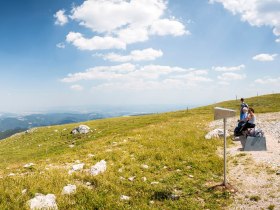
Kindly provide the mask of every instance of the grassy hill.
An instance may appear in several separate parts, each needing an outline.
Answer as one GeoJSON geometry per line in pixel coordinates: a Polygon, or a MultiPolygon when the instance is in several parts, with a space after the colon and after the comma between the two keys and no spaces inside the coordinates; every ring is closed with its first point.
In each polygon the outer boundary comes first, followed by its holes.
{"type": "MultiPolygon", "coordinates": [[[[222,140],[205,140],[204,136],[207,131],[207,125],[213,118],[213,107],[220,106],[239,110],[239,101],[233,100],[190,110],[143,116],[115,118],[91,121],[84,123],[92,129],[90,133],[83,135],[71,135],[70,131],[80,124],[71,124],[38,128],[29,133],[23,133],[0,141],[0,209],[28,209],[26,202],[34,196],[36,192],[46,194],[51,193],[56,195],[59,209],[220,209],[228,205],[231,201],[229,192],[210,191],[209,187],[222,182],[223,162],[216,154],[217,147],[222,145],[222,140]],[[103,159],[107,161],[107,170],[102,174],[95,176],[90,176],[86,169],[103,159]],[[77,184],[77,193],[69,196],[61,195],[62,188],[68,184],[77,184]],[[78,171],[69,176],[68,171],[75,162],[85,163],[84,171],[78,171]],[[120,195],[126,195],[132,198],[128,201],[120,201],[120,195]],[[35,163],[33,167],[27,169],[22,166],[30,162],[35,163]],[[174,194],[179,195],[180,199],[172,199],[174,194]],[[129,181],[128,177],[135,177],[133,181],[129,181]],[[22,195],[22,189],[27,189],[26,193],[22,195]],[[87,182],[91,182],[91,186],[86,186],[87,182]],[[143,163],[149,168],[142,168],[143,163]],[[7,176],[13,172],[15,176],[7,176]],[[148,180],[143,182],[143,176],[148,180]],[[75,144],[73,148],[68,147],[75,144]]],[[[273,94],[246,99],[246,103],[255,108],[256,113],[280,111],[280,94],[273,94]]]]}

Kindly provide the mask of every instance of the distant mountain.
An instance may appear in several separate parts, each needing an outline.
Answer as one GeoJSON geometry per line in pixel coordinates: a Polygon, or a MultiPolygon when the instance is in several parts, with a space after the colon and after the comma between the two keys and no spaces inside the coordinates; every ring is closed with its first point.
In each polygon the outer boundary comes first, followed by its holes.
{"type": "Polygon", "coordinates": [[[172,105],[130,105],[125,106],[107,105],[100,106],[64,108],[57,109],[55,113],[48,113],[48,112],[37,114],[26,114],[0,113],[0,140],[16,133],[29,129],[33,127],[37,127],[53,125],[57,125],[73,123],[82,122],[92,120],[115,117],[124,116],[133,116],[142,115],[161,112],[172,111],[186,108],[186,106],[172,105]],[[86,112],[82,113],[78,112],[77,110],[83,110],[86,112]],[[60,110],[66,110],[65,113],[60,110]]]}
{"type": "Polygon", "coordinates": [[[108,114],[92,113],[84,114],[62,113],[53,113],[51,114],[33,114],[24,116],[22,115],[2,114],[0,118],[0,139],[2,139],[10,136],[18,132],[20,132],[29,129],[33,127],[39,127],[43,126],[56,125],[73,123],[92,120],[113,117],[117,115],[117,113],[114,114],[116,115],[108,114]]]}

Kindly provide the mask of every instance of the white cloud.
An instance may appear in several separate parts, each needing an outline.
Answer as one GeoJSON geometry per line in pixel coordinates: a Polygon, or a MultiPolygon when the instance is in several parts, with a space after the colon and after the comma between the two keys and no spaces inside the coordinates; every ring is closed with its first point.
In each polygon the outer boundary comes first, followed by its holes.
{"type": "Polygon", "coordinates": [[[82,91],[84,88],[82,86],[78,85],[72,85],[70,88],[73,90],[78,91],[82,91]]]}
{"type": "Polygon", "coordinates": [[[62,26],[66,24],[67,22],[68,24],[68,19],[66,15],[64,14],[65,12],[65,10],[60,10],[55,13],[57,14],[54,14],[54,16],[56,19],[55,23],[56,25],[60,25],[62,26]]]}
{"type": "Polygon", "coordinates": [[[65,48],[65,44],[63,43],[58,43],[57,45],[56,43],[56,47],[63,49],[65,48]]]}
{"type": "Polygon", "coordinates": [[[119,65],[111,66],[100,66],[89,69],[83,72],[74,73],[69,75],[61,80],[62,82],[71,83],[86,80],[98,81],[98,87],[105,87],[107,88],[116,86],[120,87],[127,87],[132,86],[137,89],[136,87],[140,87],[145,88],[145,85],[152,89],[157,87],[161,87],[165,84],[171,85],[172,84],[176,87],[186,87],[195,86],[201,83],[209,82],[213,81],[208,77],[208,71],[206,70],[186,69],[178,67],[164,66],[156,65],[136,66],[129,63],[119,65]]]}
{"type": "Polygon", "coordinates": [[[126,48],[126,44],[122,42],[118,39],[111,37],[108,36],[106,37],[95,36],[89,39],[83,37],[83,35],[79,33],[75,32],[69,32],[66,38],[66,41],[73,44],[75,46],[79,49],[82,50],[99,50],[115,48],[120,49],[124,49],[126,48]]]}
{"type": "Polygon", "coordinates": [[[238,66],[227,67],[223,66],[214,66],[213,65],[212,70],[222,72],[235,71],[239,71],[244,69],[246,67],[244,66],[246,65],[242,64],[238,66]]]}
{"type": "Polygon", "coordinates": [[[190,32],[185,30],[185,26],[183,24],[176,20],[162,19],[155,21],[151,26],[151,34],[154,34],[162,36],[169,35],[180,36],[186,34],[190,34],[190,32]]]}
{"type": "Polygon", "coordinates": [[[72,74],[70,74],[66,77],[61,80],[63,82],[70,82],[68,83],[84,80],[105,80],[120,79],[125,77],[123,76],[129,72],[134,71],[136,67],[134,65],[127,63],[123,64],[114,66],[100,66],[88,69],[84,72],[80,72],[72,74]]]}
{"type": "Polygon", "coordinates": [[[226,86],[230,85],[230,83],[225,81],[219,81],[218,84],[226,86]]]}
{"type": "Polygon", "coordinates": [[[267,78],[257,79],[256,78],[255,83],[261,84],[264,85],[279,85],[280,83],[280,77],[276,78],[266,77],[267,78]]]}
{"type": "Polygon", "coordinates": [[[100,55],[106,60],[107,60],[115,62],[120,62],[139,61],[147,61],[154,60],[157,58],[161,57],[163,54],[164,53],[160,50],[157,50],[150,48],[142,50],[137,50],[131,51],[129,55],[122,55],[114,53],[110,53],[106,55],[100,55]]]}
{"type": "Polygon", "coordinates": [[[268,0],[264,1],[258,0],[211,0],[208,2],[212,3],[217,2],[223,4],[224,8],[232,12],[234,15],[239,14],[241,15],[241,19],[242,21],[246,21],[253,26],[269,26],[273,28],[273,32],[276,36],[280,36],[280,1],[278,0],[268,0]]]}
{"type": "MultiPolygon", "coordinates": [[[[129,0],[131,1],[123,0],[85,0],[81,5],[73,8],[70,16],[72,20],[76,20],[79,24],[88,28],[100,36],[110,37],[123,44],[121,48],[124,48],[123,45],[147,41],[151,35],[165,36],[166,35],[181,36],[189,33],[185,28],[184,24],[172,17],[169,18],[165,17],[167,12],[167,0],[129,0]]],[[[75,46],[82,50],[85,49],[83,43],[86,39],[82,42],[76,42],[75,46]]],[[[113,48],[120,48],[115,45],[109,45],[113,48]]],[[[91,50],[100,49],[91,47],[91,50]]],[[[104,48],[103,49],[108,49],[108,47],[104,48]]]]}
{"type": "Polygon", "coordinates": [[[220,80],[227,81],[238,80],[242,80],[246,78],[246,75],[244,74],[239,74],[235,73],[230,72],[226,73],[221,74],[223,75],[218,76],[219,81],[220,80]]]}
{"type": "Polygon", "coordinates": [[[270,61],[273,61],[277,55],[278,54],[259,54],[255,56],[251,59],[264,62],[270,61]]]}

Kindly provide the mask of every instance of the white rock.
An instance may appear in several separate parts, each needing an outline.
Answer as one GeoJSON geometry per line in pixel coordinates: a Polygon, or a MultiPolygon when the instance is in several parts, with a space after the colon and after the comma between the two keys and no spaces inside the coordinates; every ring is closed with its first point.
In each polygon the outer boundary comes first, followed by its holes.
{"type": "Polygon", "coordinates": [[[128,180],[131,181],[135,181],[133,180],[137,177],[135,176],[131,177],[129,177],[128,180]]]}
{"type": "MultiPolygon", "coordinates": [[[[211,131],[205,135],[205,139],[219,138],[224,136],[224,130],[222,129],[215,129],[211,131]]],[[[227,138],[229,136],[229,132],[227,131],[226,130],[226,134],[227,138]]]]}
{"type": "Polygon", "coordinates": [[[141,178],[143,182],[146,182],[147,180],[147,178],[145,177],[143,177],[141,178]]]}
{"type": "Polygon", "coordinates": [[[70,148],[72,148],[76,145],[70,144],[72,145],[69,145],[70,148]]]}
{"type": "Polygon", "coordinates": [[[151,185],[155,185],[159,184],[159,182],[151,182],[151,185]]]}
{"type": "Polygon", "coordinates": [[[22,192],[22,194],[25,194],[27,191],[27,189],[23,189],[22,192]]]}
{"type": "Polygon", "coordinates": [[[89,186],[91,185],[91,182],[86,182],[86,185],[89,186]]]}
{"type": "Polygon", "coordinates": [[[90,130],[90,128],[86,125],[79,125],[78,127],[73,129],[71,132],[73,134],[78,134],[76,133],[84,134],[88,133],[90,130]]]}
{"type": "Polygon", "coordinates": [[[140,168],[147,169],[150,167],[148,165],[144,164],[140,166],[142,167],[140,168]]]}
{"type": "Polygon", "coordinates": [[[120,198],[120,200],[130,200],[130,197],[125,195],[121,195],[120,198]]]}
{"type": "Polygon", "coordinates": [[[93,166],[91,167],[90,172],[91,175],[95,176],[106,171],[107,165],[106,167],[106,162],[105,160],[101,160],[101,161],[97,163],[93,166]]]}
{"type": "Polygon", "coordinates": [[[62,193],[64,195],[68,195],[72,194],[76,192],[76,185],[73,185],[69,184],[63,188],[62,193]]]}
{"type": "Polygon", "coordinates": [[[96,156],[93,154],[88,154],[88,158],[89,156],[90,158],[96,156]]]}
{"type": "Polygon", "coordinates": [[[83,163],[79,163],[81,164],[76,164],[72,166],[72,170],[74,171],[78,171],[82,170],[85,164],[83,163]]]}
{"type": "Polygon", "coordinates": [[[10,176],[15,176],[15,174],[13,173],[11,173],[7,176],[12,177],[10,176]]]}
{"type": "Polygon", "coordinates": [[[36,193],[35,197],[32,199],[28,201],[29,206],[31,210],[36,210],[41,209],[48,210],[46,209],[58,210],[58,208],[55,199],[56,201],[56,198],[54,194],[49,194],[45,195],[36,193]]]}
{"type": "Polygon", "coordinates": [[[22,167],[26,168],[30,168],[36,164],[30,163],[26,164],[22,167]]]}

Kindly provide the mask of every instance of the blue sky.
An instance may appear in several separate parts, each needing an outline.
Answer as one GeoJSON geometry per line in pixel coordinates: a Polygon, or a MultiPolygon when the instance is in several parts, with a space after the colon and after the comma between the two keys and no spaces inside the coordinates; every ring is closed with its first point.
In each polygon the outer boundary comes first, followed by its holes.
{"type": "Polygon", "coordinates": [[[206,104],[238,97],[246,97],[276,92],[280,91],[280,76],[279,72],[280,60],[279,52],[280,42],[280,0],[263,1],[259,0],[213,0],[209,1],[175,0],[89,0],[85,1],[53,0],[29,0],[21,1],[0,1],[0,25],[1,29],[0,42],[0,93],[2,97],[0,111],[15,112],[45,110],[61,106],[79,106],[99,104],[125,105],[134,104],[206,104]]]}

